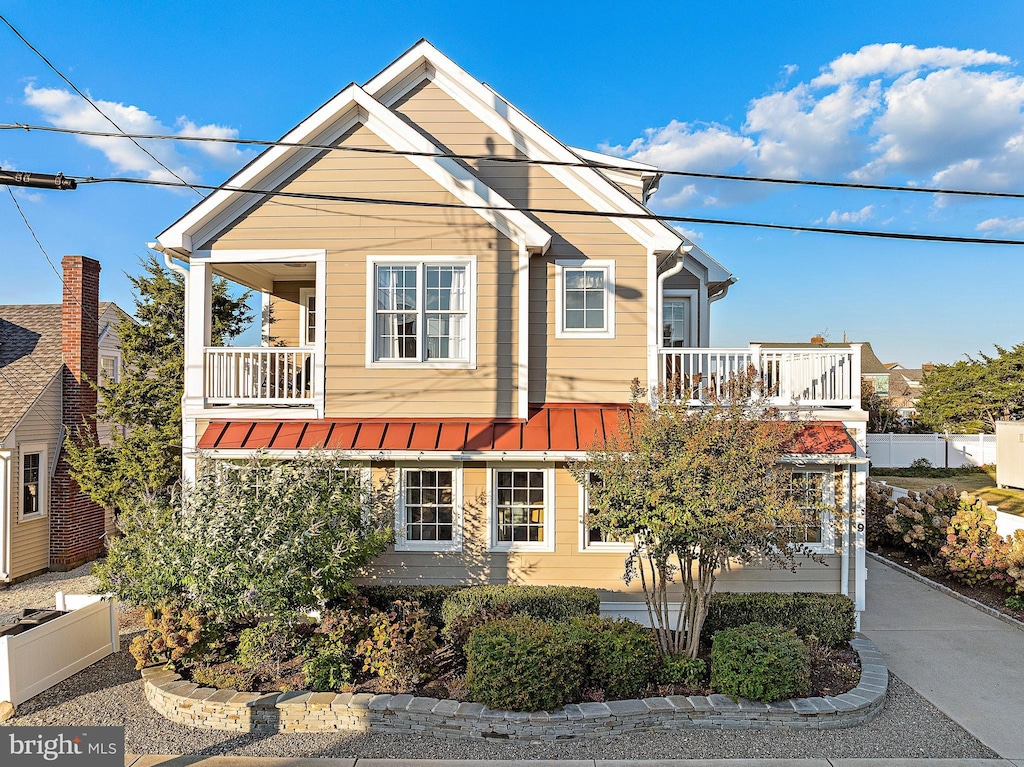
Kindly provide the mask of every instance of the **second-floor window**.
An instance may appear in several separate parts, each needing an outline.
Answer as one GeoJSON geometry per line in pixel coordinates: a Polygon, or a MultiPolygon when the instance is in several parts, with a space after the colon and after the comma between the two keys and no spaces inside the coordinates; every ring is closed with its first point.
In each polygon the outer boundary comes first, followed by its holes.
{"type": "Polygon", "coordinates": [[[567,338],[614,338],[615,333],[614,316],[614,261],[556,260],[556,336],[567,338]]]}
{"type": "Polygon", "coordinates": [[[117,356],[100,355],[99,362],[100,383],[104,385],[110,385],[119,382],[119,360],[117,356]]]}
{"type": "Polygon", "coordinates": [[[372,362],[421,363],[471,363],[473,355],[473,262],[468,259],[430,261],[404,258],[400,260],[383,259],[371,261],[373,293],[371,298],[373,311],[370,343],[373,349],[372,362]]]}

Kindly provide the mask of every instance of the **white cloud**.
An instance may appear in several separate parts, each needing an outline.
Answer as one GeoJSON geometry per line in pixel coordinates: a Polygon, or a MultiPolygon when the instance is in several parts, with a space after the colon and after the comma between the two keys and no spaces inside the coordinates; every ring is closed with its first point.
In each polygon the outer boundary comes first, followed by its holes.
{"type": "Polygon", "coordinates": [[[1024,217],[998,217],[984,220],[977,225],[976,230],[984,232],[1000,232],[1008,234],[1012,234],[1024,232],[1024,217]]]}
{"type": "Polygon", "coordinates": [[[697,242],[703,238],[703,233],[688,228],[680,225],[674,225],[673,228],[693,243],[697,242]]]}
{"type": "MultiPolygon", "coordinates": [[[[70,91],[57,88],[38,88],[30,84],[25,87],[25,103],[39,110],[46,120],[57,127],[89,131],[110,132],[115,130],[111,123],[78,95],[70,91]]],[[[217,143],[200,143],[195,157],[187,156],[188,148],[180,149],[172,142],[164,140],[139,140],[141,145],[176,175],[189,182],[195,182],[201,179],[196,165],[203,155],[220,161],[238,163],[251,153],[239,151],[234,145],[217,143]]],[[[129,139],[112,137],[78,136],[80,141],[102,152],[118,173],[139,174],[151,180],[174,180],[174,176],[162,167],[129,139]]],[[[118,102],[92,99],[101,111],[126,133],[139,134],[169,135],[175,132],[153,115],[138,107],[118,102]]],[[[234,138],[238,133],[234,129],[218,125],[198,125],[183,117],[178,119],[178,135],[195,135],[234,138]]]]}
{"type": "Polygon", "coordinates": [[[945,47],[918,48],[913,45],[903,45],[895,43],[865,45],[855,53],[844,53],[823,69],[823,73],[811,82],[812,87],[823,87],[880,75],[890,77],[923,69],[953,68],[986,65],[1006,65],[1013,62],[1009,57],[983,50],[961,49],[945,47]]]}
{"type": "MultiPolygon", "coordinates": [[[[940,47],[927,48],[891,43],[866,46],[835,58],[813,80],[779,88],[749,101],[742,126],[674,120],[662,127],[651,128],[626,145],[612,148],[618,153],[670,169],[797,178],[848,179],[912,185],[1005,190],[1018,188],[1024,173],[1024,78],[1014,70],[1015,64],[1008,56],[983,50],[940,47]]],[[[771,193],[766,189],[750,190],[753,185],[723,184],[698,180],[667,179],[656,202],[667,207],[724,205],[771,193]]],[[[938,205],[955,204],[958,199],[941,197],[938,205]]],[[[786,66],[786,76],[796,71],[786,66]]]]}
{"type": "Polygon", "coordinates": [[[857,211],[849,211],[841,212],[837,210],[833,210],[829,215],[825,221],[830,225],[853,223],[861,223],[873,217],[873,205],[868,205],[857,211]]]}

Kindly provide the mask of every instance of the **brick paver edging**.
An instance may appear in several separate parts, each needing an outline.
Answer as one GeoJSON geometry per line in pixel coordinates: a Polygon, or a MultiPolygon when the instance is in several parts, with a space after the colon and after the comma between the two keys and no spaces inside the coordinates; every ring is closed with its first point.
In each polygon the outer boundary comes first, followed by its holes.
{"type": "Polygon", "coordinates": [[[557,740],[607,736],[636,730],[700,728],[707,729],[739,729],[781,727],[816,729],[852,727],[872,719],[884,705],[889,673],[878,648],[867,638],[855,638],[851,643],[861,658],[861,676],[858,686],[842,695],[784,700],[767,704],[715,694],[708,696],[675,696],[567,705],[553,712],[526,713],[491,710],[480,704],[408,695],[292,692],[288,693],[245,693],[201,687],[159,667],[142,670],[146,697],[150,705],[167,719],[199,728],[262,733],[347,730],[392,733],[425,733],[444,738],[557,740]]]}

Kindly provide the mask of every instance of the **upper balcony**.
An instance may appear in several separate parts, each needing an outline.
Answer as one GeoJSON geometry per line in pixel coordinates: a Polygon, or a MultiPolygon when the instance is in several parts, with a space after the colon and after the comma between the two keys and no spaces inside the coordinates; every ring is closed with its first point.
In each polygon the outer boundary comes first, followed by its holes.
{"type": "Polygon", "coordinates": [[[859,344],[839,347],[785,349],[781,348],[762,349],[759,344],[750,344],[748,348],[733,349],[715,348],[673,348],[659,350],[659,383],[666,385],[676,379],[685,399],[695,407],[725,396],[730,380],[743,371],[751,371],[759,377],[771,404],[779,407],[856,409],[860,407],[861,349],[859,344]]]}
{"type": "Polygon", "coordinates": [[[316,368],[316,350],[311,347],[294,348],[280,347],[205,347],[204,352],[204,404],[208,406],[314,406],[317,392],[316,381],[313,372],[316,368]]]}

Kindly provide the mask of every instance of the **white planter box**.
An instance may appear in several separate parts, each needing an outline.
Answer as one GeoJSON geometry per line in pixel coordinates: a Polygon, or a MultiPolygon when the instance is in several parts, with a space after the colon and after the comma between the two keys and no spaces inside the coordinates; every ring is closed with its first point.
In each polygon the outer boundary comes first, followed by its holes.
{"type": "Polygon", "coordinates": [[[72,609],[69,613],[16,635],[0,637],[0,701],[7,701],[17,705],[42,692],[119,649],[116,604],[114,600],[92,595],[65,595],[57,592],[56,609],[72,609]]]}

